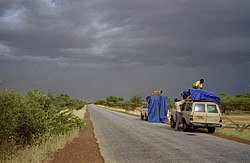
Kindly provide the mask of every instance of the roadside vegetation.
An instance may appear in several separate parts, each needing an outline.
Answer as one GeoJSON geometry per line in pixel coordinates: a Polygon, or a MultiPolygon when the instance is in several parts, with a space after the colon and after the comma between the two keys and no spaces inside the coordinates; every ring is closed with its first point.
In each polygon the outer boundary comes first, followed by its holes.
{"type": "Polygon", "coordinates": [[[224,113],[229,114],[233,112],[241,112],[250,113],[250,92],[248,93],[240,95],[232,96],[231,96],[224,93],[219,94],[218,96],[222,99],[221,110],[224,113]]]}
{"type": "MultiPolygon", "coordinates": [[[[73,131],[79,130],[84,124],[84,120],[72,114],[70,110],[84,108],[85,102],[75,99],[70,98],[70,96],[63,94],[54,97],[51,93],[45,93],[41,91],[35,90],[29,91],[26,95],[22,95],[22,94],[12,89],[0,88],[0,112],[1,110],[0,119],[0,162],[3,162],[7,160],[10,160],[22,151],[26,151],[28,149],[32,149],[39,148],[47,144],[51,144],[52,140],[60,137],[64,137],[68,135],[73,131]]],[[[28,158],[28,160],[32,160],[32,158],[28,158]]]]}
{"type": "Polygon", "coordinates": [[[216,133],[219,134],[233,137],[245,140],[250,141],[250,92],[247,92],[249,93],[239,95],[231,96],[224,93],[219,94],[219,96],[222,100],[222,104],[220,105],[222,113],[223,113],[223,127],[219,129],[216,130],[216,133]]]}
{"type": "MultiPolygon", "coordinates": [[[[97,105],[101,105],[106,106],[119,108],[124,109],[128,111],[133,111],[138,108],[143,106],[147,106],[147,102],[140,96],[136,95],[129,99],[125,99],[121,97],[111,96],[108,97],[104,100],[98,100],[94,103],[97,105]]],[[[170,99],[168,99],[168,103],[169,103],[171,107],[174,107],[174,102],[170,99]]]]}
{"type": "Polygon", "coordinates": [[[132,110],[132,111],[136,109],[138,107],[140,107],[145,104],[145,102],[142,98],[142,97],[135,95],[137,96],[135,96],[130,99],[125,99],[121,97],[111,96],[108,97],[104,100],[99,100],[95,102],[96,105],[100,105],[112,107],[116,107],[127,110],[128,111],[132,110]]]}

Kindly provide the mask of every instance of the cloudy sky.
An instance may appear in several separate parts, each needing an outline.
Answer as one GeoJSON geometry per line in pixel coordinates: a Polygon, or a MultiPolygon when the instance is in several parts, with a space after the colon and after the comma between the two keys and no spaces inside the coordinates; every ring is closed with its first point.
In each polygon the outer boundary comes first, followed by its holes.
{"type": "Polygon", "coordinates": [[[63,93],[88,101],[92,100],[103,99],[111,95],[127,98],[138,95],[144,98],[157,88],[163,90],[163,94],[170,98],[179,97],[181,91],[191,87],[192,83],[201,78],[205,79],[204,89],[208,90],[214,93],[226,93],[232,95],[250,92],[250,1],[241,0],[131,0],[0,0],[0,80],[3,87],[10,87],[25,93],[32,89],[38,89],[46,92],[50,91],[56,94],[63,93]]]}

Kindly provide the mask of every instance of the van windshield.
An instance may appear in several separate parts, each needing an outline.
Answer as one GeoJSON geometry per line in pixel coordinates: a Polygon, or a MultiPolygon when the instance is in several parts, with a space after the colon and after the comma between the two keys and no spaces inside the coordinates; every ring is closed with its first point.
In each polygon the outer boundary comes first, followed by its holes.
{"type": "Polygon", "coordinates": [[[207,112],[210,113],[218,113],[218,111],[216,105],[207,105],[207,112]]]}
{"type": "Polygon", "coordinates": [[[205,104],[195,104],[195,112],[205,112],[205,104]]]}

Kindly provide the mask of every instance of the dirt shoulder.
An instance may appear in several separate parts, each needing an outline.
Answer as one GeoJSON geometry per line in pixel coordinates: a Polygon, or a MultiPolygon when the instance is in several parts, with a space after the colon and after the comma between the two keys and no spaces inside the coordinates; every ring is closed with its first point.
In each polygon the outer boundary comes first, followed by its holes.
{"type": "Polygon", "coordinates": [[[93,131],[93,125],[90,119],[90,116],[88,110],[85,114],[85,118],[86,124],[80,131],[79,137],[75,138],[72,142],[69,142],[64,148],[59,150],[54,154],[53,163],[73,163],[71,162],[78,163],[88,163],[92,162],[99,163],[104,163],[104,160],[100,153],[98,144],[93,131]]]}
{"type": "Polygon", "coordinates": [[[221,134],[217,133],[213,133],[215,134],[209,134],[211,135],[219,137],[226,139],[232,140],[238,142],[245,144],[246,144],[250,145],[250,141],[238,138],[234,137],[221,134]]]}

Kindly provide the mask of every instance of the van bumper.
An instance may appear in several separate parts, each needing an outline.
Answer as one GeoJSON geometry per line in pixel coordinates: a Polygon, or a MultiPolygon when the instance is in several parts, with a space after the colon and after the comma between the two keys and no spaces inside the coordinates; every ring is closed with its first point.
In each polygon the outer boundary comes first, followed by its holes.
{"type": "Polygon", "coordinates": [[[202,128],[215,127],[222,127],[222,124],[206,123],[191,123],[190,126],[202,128]]]}

